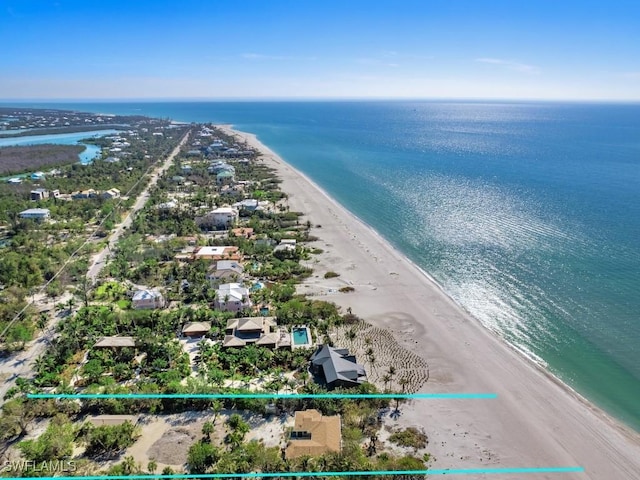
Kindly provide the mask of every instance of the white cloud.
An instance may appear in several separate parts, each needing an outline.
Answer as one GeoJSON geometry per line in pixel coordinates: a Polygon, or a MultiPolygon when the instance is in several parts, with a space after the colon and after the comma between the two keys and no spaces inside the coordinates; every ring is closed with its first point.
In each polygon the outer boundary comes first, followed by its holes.
{"type": "Polygon", "coordinates": [[[475,62],[497,65],[519,72],[529,74],[540,74],[540,69],[536,66],[521,63],[502,59],[482,57],[483,58],[476,58],[475,62]]]}

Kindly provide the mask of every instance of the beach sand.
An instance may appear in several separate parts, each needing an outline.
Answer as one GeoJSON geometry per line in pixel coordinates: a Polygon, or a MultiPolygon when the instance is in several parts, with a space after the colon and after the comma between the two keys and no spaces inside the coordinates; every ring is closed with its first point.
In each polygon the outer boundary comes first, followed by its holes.
{"type": "MultiPolygon", "coordinates": [[[[496,393],[497,399],[465,400],[414,400],[402,406],[400,418],[387,418],[384,423],[395,427],[418,426],[430,437],[428,449],[436,459],[429,467],[435,469],[582,467],[584,472],[570,473],[500,474],[501,479],[556,479],[631,480],[640,478],[640,434],[625,427],[591,404],[552,375],[517,352],[458,306],[423,272],[370,228],[337,203],[307,178],[258,141],[254,135],[233,131],[230,126],[220,126],[224,131],[261,150],[264,162],[277,170],[284,191],[288,193],[290,209],[304,212],[314,226],[311,233],[321,239],[313,244],[324,250],[311,265],[315,271],[314,275],[300,290],[341,305],[375,326],[390,329],[398,343],[420,356],[428,363],[429,377],[420,392],[481,393],[496,393]],[[340,277],[324,280],[323,273],[329,269],[340,273],[340,277]],[[351,293],[338,293],[337,288],[347,283],[356,289],[351,293]]],[[[490,474],[478,474],[464,478],[495,478],[490,474]]]]}

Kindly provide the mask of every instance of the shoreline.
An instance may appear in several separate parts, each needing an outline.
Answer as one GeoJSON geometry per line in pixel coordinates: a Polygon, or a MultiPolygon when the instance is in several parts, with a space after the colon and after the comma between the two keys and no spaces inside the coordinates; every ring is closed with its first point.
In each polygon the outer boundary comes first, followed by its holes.
{"type": "MultiPolygon", "coordinates": [[[[402,426],[425,425],[431,441],[430,447],[436,459],[431,468],[464,468],[495,466],[582,466],[585,473],[567,475],[563,478],[599,478],[634,479],[640,470],[640,435],[595,405],[552,373],[473,317],[450,297],[437,281],[385,239],[372,227],[342,206],[311,180],[258,140],[254,134],[233,130],[232,125],[217,125],[223,132],[236,136],[262,152],[264,162],[276,169],[291,205],[322,226],[316,232],[329,251],[321,255],[320,266],[350,263],[347,273],[338,268],[344,278],[353,277],[357,284],[355,293],[331,295],[326,299],[344,307],[351,306],[356,314],[373,325],[390,330],[399,339],[428,362],[432,377],[420,391],[468,391],[498,393],[497,405],[475,402],[457,403],[431,402],[420,412],[415,402],[407,406],[399,422],[402,426]],[[388,270],[388,260],[393,260],[393,273],[388,270]],[[478,376],[477,370],[483,367],[485,372],[478,376]]],[[[305,287],[323,289],[322,281],[305,287]]]]}

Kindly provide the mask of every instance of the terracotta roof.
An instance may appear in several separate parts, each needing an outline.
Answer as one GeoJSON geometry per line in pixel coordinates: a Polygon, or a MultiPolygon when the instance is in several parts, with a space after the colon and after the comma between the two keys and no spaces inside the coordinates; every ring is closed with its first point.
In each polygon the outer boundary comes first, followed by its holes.
{"type": "Polygon", "coordinates": [[[295,413],[294,427],[287,447],[285,453],[286,458],[295,458],[304,455],[316,456],[328,452],[339,452],[341,449],[341,420],[339,415],[333,416],[323,416],[318,410],[310,409],[312,410],[299,411],[295,413]]]}

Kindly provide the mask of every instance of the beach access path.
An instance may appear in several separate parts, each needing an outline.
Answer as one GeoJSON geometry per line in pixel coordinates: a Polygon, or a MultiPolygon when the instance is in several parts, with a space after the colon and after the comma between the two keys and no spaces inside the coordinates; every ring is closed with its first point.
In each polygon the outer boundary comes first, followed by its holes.
{"type": "MultiPolygon", "coordinates": [[[[497,399],[463,400],[413,400],[401,408],[402,415],[393,423],[397,427],[420,426],[430,438],[428,449],[435,458],[429,468],[438,469],[582,467],[584,472],[574,473],[500,474],[499,479],[634,480],[640,479],[640,435],[617,422],[546,371],[521,355],[454,303],[436,283],[374,231],[337,203],[315,184],[258,141],[254,135],[232,130],[230,126],[219,126],[227,134],[233,134],[264,153],[264,163],[276,169],[292,210],[304,212],[313,225],[312,234],[320,238],[315,244],[324,250],[314,268],[314,275],[322,278],[325,271],[334,270],[341,274],[337,281],[354,286],[355,292],[345,294],[333,289],[323,291],[311,282],[309,293],[324,293],[319,299],[335,302],[376,326],[390,330],[399,343],[425,359],[429,365],[429,380],[420,391],[426,393],[496,393],[497,399]]],[[[477,474],[472,478],[496,478],[490,474],[477,474]]]]}
{"type": "MultiPolygon", "coordinates": [[[[38,336],[27,345],[25,350],[0,360],[0,405],[4,403],[3,399],[8,390],[15,385],[15,380],[20,377],[29,379],[33,374],[33,363],[39,356],[43,354],[48,344],[48,339],[53,337],[57,324],[66,317],[55,315],[53,320],[49,324],[38,336]]],[[[144,207],[149,197],[149,191],[156,184],[158,179],[170,166],[178,153],[189,137],[191,131],[188,131],[163,163],[153,170],[147,185],[137,198],[133,206],[122,221],[115,228],[109,237],[107,245],[93,257],[87,275],[90,285],[94,284],[102,269],[105,265],[108,257],[115,247],[118,240],[124,232],[131,224],[136,213],[144,207]]],[[[57,303],[63,303],[72,297],[68,292],[57,303]]]]}

